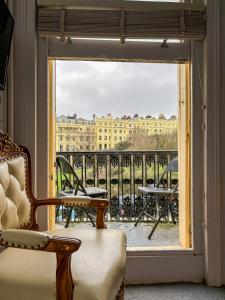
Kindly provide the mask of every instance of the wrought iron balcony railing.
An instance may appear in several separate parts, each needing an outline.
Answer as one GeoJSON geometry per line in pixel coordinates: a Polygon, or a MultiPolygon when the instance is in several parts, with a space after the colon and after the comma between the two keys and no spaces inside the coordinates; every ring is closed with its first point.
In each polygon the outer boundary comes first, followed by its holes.
{"type": "MultiPolygon", "coordinates": [[[[106,215],[107,220],[114,221],[135,221],[140,213],[146,200],[138,191],[138,186],[154,185],[157,183],[166,165],[174,158],[178,155],[178,151],[109,151],[81,152],[58,152],[57,155],[62,155],[66,157],[74,169],[84,186],[93,186],[105,188],[108,192],[108,196],[110,203],[108,211],[106,215]]],[[[160,204],[153,201],[147,208],[148,215],[155,217],[160,210],[160,204]]],[[[77,209],[72,216],[72,221],[77,220],[86,220],[86,217],[81,210],[77,209]]],[[[57,167],[57,191],[59,195],[64,180],[57,167]]],[[[170,187],[174,179],[169,173],[164,182],[170,187]]],[[[142,221],[148,220],[150,217],[143,216],[142,221]]],[[[62,214],[66,214],[66,211],[62,211],[62,214]]],[[[164,219],[169,218],[166,215],[164,219]]]]}

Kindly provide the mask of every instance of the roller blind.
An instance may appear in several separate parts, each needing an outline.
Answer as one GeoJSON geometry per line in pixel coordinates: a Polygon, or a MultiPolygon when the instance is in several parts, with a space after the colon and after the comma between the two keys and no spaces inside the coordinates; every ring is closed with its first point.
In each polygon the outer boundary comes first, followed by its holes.
{"type": "Polygon", "coordinates": [[[164,6],[153,4],[146,10],[139,9],[119,8],[114,9],[110,8],[106,8],[102,9],[98,8],[93,9],[85,8],[71,8],[63,7],[59,8],[53,7],[38,7],[37,17],[38,27],[39,36],[64,36],[73,37],[104,38],[120,38],[123,43],[126,38],[131,39],[149,39],[153,38],[172,39],[204,39],[205,35],[205,13],[204,9],[198,9],[190,4],[189,6],[180,4],[171,3],[164,6]]]}

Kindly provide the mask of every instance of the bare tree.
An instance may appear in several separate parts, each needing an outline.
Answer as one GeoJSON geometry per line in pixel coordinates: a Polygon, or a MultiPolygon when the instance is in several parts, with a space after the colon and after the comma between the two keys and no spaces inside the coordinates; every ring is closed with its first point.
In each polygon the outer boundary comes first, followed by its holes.
{"type": "Polygon", "coordinates": [[[135,128],[133,132],[127,137],[126,141],[117,144],[115,148],[115,149],[120,150],[172,150],[176,150],[177,148],[177,130],[173,130],[172,132],[163,134],[159,134],[149,135],[144,129],[140,128],[135,128]]]}

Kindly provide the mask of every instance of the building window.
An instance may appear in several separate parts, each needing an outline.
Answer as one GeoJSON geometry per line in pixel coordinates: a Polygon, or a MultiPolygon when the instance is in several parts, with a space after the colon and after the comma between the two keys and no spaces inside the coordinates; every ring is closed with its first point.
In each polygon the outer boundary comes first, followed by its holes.
{"type": "Polygon", "coordinates": [[[102,129],[99,129],[100,134],[102,131],[102,129]]]}
{"type": "Polygon", "coordinates": [[[107,144],[104,144],[104,148],[107,149],[107,144]]]}
{"type": "Polygon", "coordinates": [[[99,144],[99,150],[102,150],[102,144],[99,144]]]}
{"type": "Polygon", "coordinates": [[[104,140],[107,140],[107,136],[104,136],[104,140]]]}
{"type": "Polygon", "coordinates": [[[107,133],[107,129],[104,129],[104,132],[107,133]]]}
{"type": "Polygon", "coordinates": [[[102,136],[99,136],[99,140],[102,140],[102,136]]]}

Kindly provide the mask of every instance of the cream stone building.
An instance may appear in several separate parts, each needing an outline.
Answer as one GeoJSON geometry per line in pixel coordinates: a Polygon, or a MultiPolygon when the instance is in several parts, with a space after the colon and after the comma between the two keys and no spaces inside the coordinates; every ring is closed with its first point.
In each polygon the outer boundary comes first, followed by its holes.
{"type": "Polygon", "coordinates": [[[75,117],[76,115],[69,117],[62,116],[57,118],[56,129],[56,147],[57,151],[85,151],[108,150],[113,150],[118,143],[127,141],[129,136],[133,134],[135,130],[140,129],[148,135],[172,133],[177,130],[178,125],[176,116],[172,116],[168,119],[161,113],[158,118],[150,117],[152,116],[140,117],[137,114],[132,117],[128,116],[125,116],[121,118],[114,118],[111,114],[101,117],[96,117],[94,116],[92,121],[87,120],[75,117]]]}

